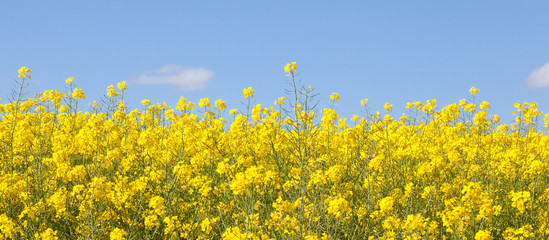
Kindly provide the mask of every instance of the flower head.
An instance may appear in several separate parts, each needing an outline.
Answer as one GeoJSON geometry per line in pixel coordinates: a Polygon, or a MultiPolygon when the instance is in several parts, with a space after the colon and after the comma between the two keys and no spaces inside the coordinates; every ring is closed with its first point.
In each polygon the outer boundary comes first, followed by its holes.
{"type": "Polygon", "coordinates": [[[66,81],[67,86],[68,85],[72,83],[73,83],[74,77],[70,76],[72,77],[67,78],[66,81]]]}
{"type": "Polygon", "coordinates": [[[118,89],[123,91],[127,90],[128,83],[127,85],[126,81],[122,81],[122,82],[117,83],[117,87],[118,89]]]}
{"type": "Polygon", "coordinates": [[[109,85],[111,86],[108,86],[107,91],[107,96],[110,97],[115,97],[119,95],[119,93],[115,91],[113,85],[109,85]]]}
{"type": "Polygon", "coordinates": [[[223,100],[219,99],[216,101],[215,102],[215,107],[219,109],[221,111],[222,111],[227,108],[226,104],[223,100]]]}
{"type": "Polygon", "coordinates": [[[31,74],[32,70],[31,69],[26,67],[27,66],[24,66],[22,67],[18,70],[19,74],[18,78],[19,77],[26,77],[30,79],[31,78],[31,74]]]}
{"type": "Polygon", "coordinates": [[[330,95],[330,99],[334,101],[336,101],[340,100],[340,98],[338,94],[339,93],[334,92],[330,95]]]}
{"type": "Polygon", "coordinates": [[[199,100],[199,107],[204,107],[204,106],[208,107],[212,106],[211,105],[209,101],[209,98],[205,97],[207,98],[203,98],[199,100]]]}
{"type": "Polygon", "coordinates": [[[479,105],[481,109],[482,110],[483,110],[491,108],[490,104],[488,102],[484,101],[479,105]]]}
{"type": "Polygon", "coordinates": [[[361,102],[361,106],[363,107],[368,104],[368,98],[364,98],[361,102]]]}
{"type": "Polygon", "coordinates": [[[250,87],[243,89],[243,93],[244,97],[243,98],[249,97],[252,98],[254,97],[255,90],[254,90],[250,87]]]}
{"type": "Polygon", "coordinates": [[[287,63],[287,64],[284,68],[285,72],[289,73],[288,74],[287,76],[296,72],[297,68],[296,62],[290,62],[292,63],[287,63]]]}
{"type": "Polygon", "coordinates": [[[473,86],[474,87],[471,87],[469,91],[472,95],[476,95],[478,93],[479,89],[477,89],[473,86]]]}
{"type": "Polygon", "coordinates": [[[275,105],[283,105],[284,103],[285,97],[283,96],[279,98],[277,98],[279,99],[275,101],[274,104],[275,105]]]}
{"type": "Polygon", "coordinates": [[[117,228],[115,228],[110,234],[110,239],[113,240],[121,240],[125,239],[125,237],[127,233],[125,230],[117,228]]]}
{"type": "Polygon", "coordinates": [[[387,102],[384,106],[384,109],[387,111],[391,111],[393,108],[392,104],[388,103],[387,102]]]}

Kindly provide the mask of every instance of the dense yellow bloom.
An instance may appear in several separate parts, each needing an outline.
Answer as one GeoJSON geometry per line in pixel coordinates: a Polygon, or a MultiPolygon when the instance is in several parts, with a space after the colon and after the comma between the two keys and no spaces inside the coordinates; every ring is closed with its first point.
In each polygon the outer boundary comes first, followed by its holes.
{"type": "Polygon", "coordinates": [[[246,232],[242,232],[239,227],[234,227],[230,228],[226,228],[228,229],[223,233],[223,239],[230,240],[240,240],[255,239],[259,239],[253,234],[247,234],[246,232]]]}
{"type": "Polygon", "coordinates": [[[159,223],[158,216],[156,215],[147,215],[144,220],[144,224],[147,229],[153,229],[160,226],[160,221],[159,223]]]}
{"type": "Polygon", "coordinates": [[[40,239],[45,240],[56,240],[59,238],[55,235],[57,235],[57,231],[52,230],[51,228],[47,228],[45,231],[40,234],[40,239]]]}
{"type": "Polygon", "coordinates": [[[14,222],[4,213],[5,214],[0,215],[0,233],[1,233],[3,238],[13,238],[17,230],[14,222]]]}
{"type": "MultiPolygon", "coordinates": [[[[300,96],[284,108],[285,97],[277,98],[275,106],[247,105],[246,111],[230,110],[232,123],[221,117],[227,106],[223,100],[216,100],[214,112],[207,97],[194,104],[182,96],[173,108],[166,103],[151,104],[150,100],[143,100],[144,109],[129,109],[123,98],[126,93],[124,81],[108,88],[106,102],[91,101],[91,112],[84,112],[76,100],[86,98],[84,91],[70,84],[68,92],[48,90],[27,99],[0,104],[0,239],[80,239],[84,238],[105,239],[145,238],[152,239],[344,239],[415,239],[549,239],[549,169],[549,137],[539,124],[539,116],[544,116],[545,124],[549,126],[549,115],[540,112],[537,103],[516,102],[515,122],[500,125],[500,116],[490,113],[490,103],[480,100],[480,105],[463,99],[446,106],[437,106],[436,100],[407,102],[407,113],[398,118],[377,112],[351,115],[352,125],[334,108],[315,109],[300,96]]],[[[250,101],[254,93],[251,87],[242,91],[250,101]]],[[[287,66],[290,74],[296,71],[295,63],[287,66]]],[[[388,102],[384,107],[388,112],[394,109],[388,102]]],[[[366,111],[367,98],[360,102],[366,111]]],[[[331,100],[340,99],[334,93],[331,100]]]]}
{"type": "Polygon", "coordinates": [[[485,230],[482,230],[478,231],[475,235],[475,240],[491,240],[493,239],[491,234],[490,231],[485,230]]]}
{"type": "Polygon", "coordinates": [[[530,206],[529,205],[530,197],[530,192],[526,191],[518,192],[511,191],[509,194],[509,198],[510,198],[512,202],[512,206],[519,210],[520,213],[524,213],[526,207],[530,206]]]}
{"type": "Polygon", "coordinates": [[[165,199],[160,196],[156,196],[152,198],[151,198],[149,202],[149,207],[152,208],[153,212],[154,213],[159,216],[163,216],[165,212],[165,199]]]}
{"type": "Polygon", "coordinates": [[[380,200],[379,203],[380,211],[383,213],[387,213],[393,210],[393,205],[394,201],[392,196],[388,196],[390,197],[386,197],[380,200]]]}
{"type": "Polygon", "coordinates": [[[112,230],[110,234],[110,240],[124,240],[127,233],[125,230],[117,228],[116,228],[112,230]]]}
{"type": "Polygon", "coordinates": [[[526,225],[518,229],[516,229],[509,227],[504,231],[503,235],[505,239],[519,240],[526,239],[530,239],[534,237],[535,237],[532,226],[530,225],[526,225]]]}
{"type": "Polygon", "coordinates": [[[337,197],[330,198],[327,200],[328,204],[327,211],[330,214],[334,214],[335,218],[339,218],[349,210],[349,202],[342,197],[340,196],[335,196],[337,197]]]}
{"type": "Polygon", "coordinates": [[[53,194],[48,200],[48,201],[56,211],[56,218],[60,218],[64,217],[66,210],[66,202],[68,193],[64,187],[61,187],[58,191],[53,194]]]}

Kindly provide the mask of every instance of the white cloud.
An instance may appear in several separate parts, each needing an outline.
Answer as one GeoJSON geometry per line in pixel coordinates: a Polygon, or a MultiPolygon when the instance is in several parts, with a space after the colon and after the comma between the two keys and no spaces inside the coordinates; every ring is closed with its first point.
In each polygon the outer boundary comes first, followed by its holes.
{"type": "Polygon", "coordinates": [[[549,62],[541,67],[534,70],[526,80],[526,84],[530,87],[534,88],[549,87],[549,62]]]}
{"type": "Polygon", "coordinates": [[[206,82],[208,82],[213,75],[213,71],[207,69],[201,68],[195,68],[185,67],[177,65],[167,65],[160,68],[150,71],[145,72],[139,75],[135,80],[137,83],[144,84],[162,84],[173,85],[177,86],[181,90],[193,90],[204,89],[206,82]]]}

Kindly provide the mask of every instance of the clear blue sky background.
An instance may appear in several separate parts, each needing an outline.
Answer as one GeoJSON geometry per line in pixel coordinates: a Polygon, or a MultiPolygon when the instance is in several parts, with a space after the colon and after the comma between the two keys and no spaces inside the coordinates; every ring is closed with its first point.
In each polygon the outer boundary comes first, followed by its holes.
{"type": "Polygon", "coordinates": [[[22,65],[33,69],[29,95],[48,89],[64,89],[66,77],[74,76],[78,86],[84,89],[89,100],[97,100],[104,94],[107,86],[122,81],[129,81],[129,106],[139,107],[142,99],[175,105],[181,95],[195,102],[204,97],[225,100],[229,108],[241,108],[242,89],[251,86],[256,90],[256,102],[266,106],[284,94],[286,76],[282,68],[288,61],[296,61],[301,80],[317,89],[320,108],[330,105],[329,95],[336,91],[342,96],[336,110],[345,117],[361,113],[360,100],[370,98],[370,111],[381,110],[386,101],[396,106],[392,116],[399,117],[408,101],[436,99],[440,107],[470,96],[468,90],[472,85],[480,89],[477,99],[491,102],[490,114],[500,114],[505,122],[511,121],[514,101],[538,102],[541,110],[549,111],[549,41],[549,1],[498,1],[213,1],[5,1],[0,4],[0,95],[4,104],[22,65]],[[194,84],[178,85],[174,81],[194,81],[194,84]],[[170,71],[163,73],[157,72],[166,66],[172,66],[170,71]]]}

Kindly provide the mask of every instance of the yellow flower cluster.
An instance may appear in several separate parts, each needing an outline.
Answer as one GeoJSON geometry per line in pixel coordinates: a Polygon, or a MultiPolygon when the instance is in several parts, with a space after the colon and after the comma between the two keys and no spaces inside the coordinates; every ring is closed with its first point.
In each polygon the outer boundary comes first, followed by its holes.
{"type": "MultiPolygon", "coordinates": [[[[549,239],[549,136],[538,129],[541,114],[536,103],[516,103],[516,121],[508,125],[499,123],[499,116],[488,114],[490,103],[464,99],[439,109],[435,100],[407,103],[409,114],[394,120],[390,114],[394,105],[385,104],[386,115],[378,113],[353,116],[352,127],[330,107],[316,112],[303,102],[293,102],[281,96],[275,103],[276,107],[251,106],[244,115],[235,109],[230,111],[231,123],[224,119],[226,104],[218,99],[213,106],[207,97],[195,104],[182,97],[175,108],[143,99],[141,110],[130,110],[124,104],[127,84],[123,82],[107,88],[107,100],[100,104],[94,103],[90,113],[78,109],[78,100],[85,98],[83,90],[76,88],[72,77],[65,81],[70,89],[66,92],[56,90],[46,91],[26,100],[0,104],[0,239],[79,239],[455,239],[549,239]]],[[[245,98],[253,99],[254,89],[247,88],[242,91],[245,98]]],[[[30,78],[30,69],[23,68],[19,72],[21,78],[30,78]]],[[[284,68],[292,74],[297,70],[294,62],[284,68]]],[[[332,102],[340,99],[335,92],[331,96],[332,102]]],[[[472,88],[470,93],[476,97],[478,89],[472,88]]],[[[368,98],[360,103],[367,109],[368,98]]],[[[545,115],[545,125],[549,123],[549,116],[545,115]]]]}

